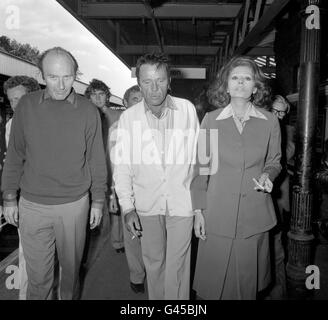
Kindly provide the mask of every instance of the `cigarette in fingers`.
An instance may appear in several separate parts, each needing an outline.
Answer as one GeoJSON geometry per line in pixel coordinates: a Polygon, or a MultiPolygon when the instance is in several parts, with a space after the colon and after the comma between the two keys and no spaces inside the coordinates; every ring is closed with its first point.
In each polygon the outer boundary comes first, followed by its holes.
{"type": "Polygon", "coordinates": [[[136,238],[136,236],[134,234],[131,239],[132,239],[132,240],[136,238]]]}
{"type": "Polygon", "coordinates": [[[260,188],[258,189],[264,190],[264,187],[261,185],[259,183],[254,177],[253,179],[254,184],[255,182],[256,187],[254,188],[260,188]]]}

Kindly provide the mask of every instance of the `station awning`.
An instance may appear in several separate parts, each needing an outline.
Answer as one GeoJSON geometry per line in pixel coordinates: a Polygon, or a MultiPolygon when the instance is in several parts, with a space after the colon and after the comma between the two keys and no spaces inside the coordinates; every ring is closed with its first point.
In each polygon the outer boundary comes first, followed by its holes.
{"type": "Polygon", "coordinates": [[[274,23],[277,18],[284,15],[284,10],[290,0],[228,0],[224,1],[206,0],[183,0],[179,1],[145,0],[114,1],[109,0],[56,0],[64,7],[99,39],[129,67],[134,67],[138,57],[147,52],[161,51],[168,54],[174,67],[181,68],[206,68],[210,75],[215,73],[222,64],[231,56],[237,54],[246,54],[256,57],[260,56],[269,57],[274,56],[273,48],[275,29],[274,23]]]}

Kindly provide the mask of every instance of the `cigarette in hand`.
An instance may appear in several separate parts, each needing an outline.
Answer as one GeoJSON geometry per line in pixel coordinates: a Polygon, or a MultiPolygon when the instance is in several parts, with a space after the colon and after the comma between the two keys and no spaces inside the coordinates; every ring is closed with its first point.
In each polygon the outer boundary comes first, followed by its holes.
{"type": "Polygon", "coordinates": [[[134,235],[133,235],[131,239],[132,240],[137,237],[134,235]]]}
{"type": "Polygon", "coordinates": [[[251,180],[253,180],[256,186],[255,185],[255,189],[260,188],[258,189],[264,190],[265,189],[264,186],[260,185],[258,181],[254,178],[251,180]]]}

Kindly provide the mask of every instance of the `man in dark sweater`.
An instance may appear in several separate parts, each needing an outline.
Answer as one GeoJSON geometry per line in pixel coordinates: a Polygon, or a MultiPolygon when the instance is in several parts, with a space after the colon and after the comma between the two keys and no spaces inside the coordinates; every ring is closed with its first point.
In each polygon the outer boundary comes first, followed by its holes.
{"type": "Polygon", "coordinates": [[[59,262],[62,269],[60,288],[61,299],[76,299],[79,295],[79,270],[84,247],[89,208],[89,193],[91,197],[90,226],[91,230],[100,224],[106,189],[106,179],[107,173],[102,138],[100,117],[95,107],[86,99],[77,95],[72,87],[78,68],[77,61],[69,52],[59,47],[47,50],[41,57],[39,67],[46,84],[46,89],[25,95],[20,101],[16,109],[13,120],[9,145],[2,178],[2,187],[4,202],[4,217],[10,223],[19,226],[22,244],[27,266],[28,282],[27,299],[50,299],[54,280],[54,256],[57,249],[59,262]],[[18,191],[20,191],[19,209],[16,200],[18,191]]]}

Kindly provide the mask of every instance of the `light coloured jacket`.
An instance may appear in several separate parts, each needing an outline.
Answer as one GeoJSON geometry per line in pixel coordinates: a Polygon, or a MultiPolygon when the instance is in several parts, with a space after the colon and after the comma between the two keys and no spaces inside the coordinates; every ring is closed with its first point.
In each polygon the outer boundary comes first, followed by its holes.
{"type": "Polygon", "coordinates": [[[117,132],[113,134],[113,139],[117,139],[115,147],[111,151],[110,157],[114,165],[114,176],[115,188],[124,214],[135,208],[138,214],[144,216],[161,215],[180,216],[193,216],[190,189],[192,177],[196,154],[197,139],[199,130],[199,124],[194,105],[186,99],[171,97],[176,109],[172,111],[174,115],[173,130],[168,132],[168,146],[166,150],[164,167],[162,162],[162,158],[158,150],[146,117],[144,104],[143,100],[139,103],[124,111],[119,120],[117,132]]]}

